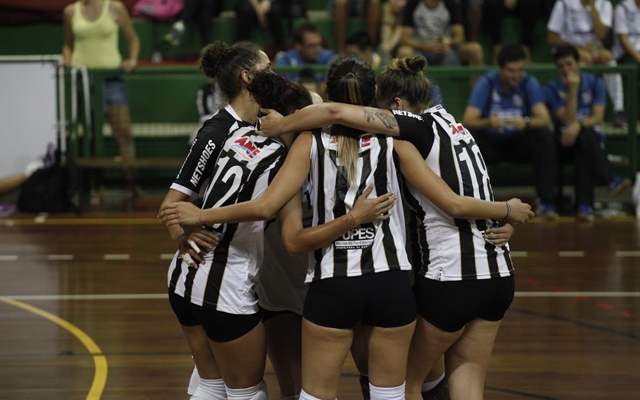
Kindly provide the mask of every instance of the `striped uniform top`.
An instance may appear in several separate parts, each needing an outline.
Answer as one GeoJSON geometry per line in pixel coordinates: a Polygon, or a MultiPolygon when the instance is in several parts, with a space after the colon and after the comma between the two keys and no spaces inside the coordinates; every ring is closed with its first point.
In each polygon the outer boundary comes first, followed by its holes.
{"type": "Polygon", "coordinates": [[[195,197],[199,195],[202,188],[206,187],[207,179],[214,175],[212,173],[222,145],[230,134],[240,127],[252,126],[240,118],[230,105],[227,105],[210,119],[206,121],[199,131],[179,172],[170,188],[180,192],[186,195],[195,197]]]}
{"type": "MultiPolygon", "coordinates": [[[[418,274],[434,280],[451,281],[495,278],[513,275],[513,269],[508,246],[497,247],[484,240],[483,231],[498,224],[495,220],[469,220],[453,218],[442,211],[412,186],[406,183],[405,201],[416,214],[418,219],[417,232],[410,236],[414,246],[412,250],[413,257],[418,257],[420,266],[418,274]]],[[[420,116],[404,111],[393,111],[399,126],[401,138],[414,144],[432,170],[441,177],[456,194],[492,201],[494,198],[486,166],[479,149],[469,131],[460,124],[440,105],[428,110],[420,116]]]]}
{"type": "MultiPolygon", "coordinates": [[[[337,158],[338,139],[327,134],[315,131],[310,155],[312,188],[311,199],[314,226],[329,222],[349,212],[362,192],[373,182],[374,186],[371,198],[381,195],[390,191],[396,193],[401,199],[397,165],[394,159],[393,140],[385,136],[366,135],[360,136],[360,149],[357,164],[357,185],[349,185],[344,168],[337,158]]],[[[393,270],[410,270],[411,266],[408,260],[405,248],[405,231],[403,209],[400,201],[390,210],[391,217],[384,221],[361,225],[344,234],[330,245],[311,253],[306,282],[335,277],[356,276],[393,270]]]]}
{"type": "MultiPolygon", "coordinates": [[[[175,256],[168,272],[169,287],[178,295],[190,299],[191,303],[233,314],[251,314],[257,312],[257,299],[253,289],[258,279],[258,266],[262,264],[265,221],[230,224],[217,224],[208,228],[221,235],[221,240],[214,250],[205,257],[206,263],[197,269],[190,267],[175,256]]],[[[213,172],[213,177],[205,192],[203,208],[219,207],[247,201],[261,197],[282,164],[286,155],[285,147],[277,140],[256,136],[254,127],[243,127],[235,131],[227,140],[222,147],[213,172]]]]}

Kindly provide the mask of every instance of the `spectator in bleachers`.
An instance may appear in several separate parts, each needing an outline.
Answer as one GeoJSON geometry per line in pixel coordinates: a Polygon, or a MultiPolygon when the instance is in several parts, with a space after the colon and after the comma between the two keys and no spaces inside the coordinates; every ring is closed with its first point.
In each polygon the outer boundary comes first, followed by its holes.
{"type": "Polygon", "coordinates": [[[381,56],[373,50],[374,48],[367,33],[363,31],[356,31],[347,38],[346,45],[346,54],[354,54],[363,58],[372,68],[376,69],[389,63],[389,60],[383,60],[381,56]]]}
{"type": "Polygon", "coordinates": [[[456,0],[459,2],[463,15],[466,38],[467,42],[473,42],[478,41],[478,37],[483,17],[483,0],[456,0]]]}
{"type": "Polygon", "coordinates": [[[403,30],[401,43],[410,46],[425,57],[430,65],[483,65],[484,61],[483,49],[478,42],[465,42],[465,37],[461,10],[459,4],[452,0],[409,0],[405,9],[403,19],[403,30]]]}
{"type": "Polygon", "coordinates": [[[284,25],[285,16],[287,11],[291,6],[291,0],[236,0],[235,9],[237,18],[236,25],[236,41],[243,41],[249,40],[253,28],[257,27],[268,30],[272,37],[276,52],[284,51],[286,48],[284,25]]]}
{"type": "Polygon", "coordinates": [[[636,64],[638,67],[638,85],[640,85],[640,0],[624,0],[616,5],[614,15],[614,31],[615,35],[613,48],[612,50],[613,56],[619,64],[636,64]]]}
{"type": "Polygon", "coordinates": [[[494,164],[505,161],[519,162],[532,160],[535,172],[535,185],[539,203],[538,214],[548,218],[556,218],[558,215],[554,204],[557,184],[557,168],[556,159],[557,145],[553,132],[549,129],[551,122],[544,100],[542,89],[535,78],[525,72],[527,55],[521,45],[503,45],[497,57],[498,70],[487,73],[478,80],[471,94],[462,119],[463,125],[471,131],[487,163],[494,164]]]}
{"type": "Polygon", "coordinates": [[[199,116],[199,127],[189,136],[189,145],[192,145],[197,134],[203,126],[205,122],[215,115],[219,110],[225,106],[227,102],[222,93],[219,84],[215,78],[200,86],[196,96],[196,105],[199,116]]]}
{"type": "Polygon", "coordinates": [[[580,56],[578,50],[572,46],[562,46],[554,49],[553,58],[560,73],[559,77],[549,82],[544,89],[545,99],[555,118],[555,126],[561,145],[561,157],[573,157],[575,168],[575,200],[578,218],[587,221],[593,220],[594,184],[599,181],[608,184],[610,192],[614,195],[630,186],[630,181],[613,174],[612,167],[602,147],[601,134],[599,127],[603,120],[606,100],[604,83],[602,79],[590,73],[581,72],[579,64],[580,56]]]}
{"type": "MultiPolygon", "coordinates": [[[[131,21],[127,9],[121,1],[101,0],[80,0],[65,7],[63,14],[64,27],[63,61],[65,66],[84,66],[90,69],[117,69],[124,73],[130,73],[136,66],[140,47],[140,41],[131,21]],[[128,57],[124,60],[119,52],[118,35],[121,29],[128,43],[128,57]]],[[[104,102],[107,118],[119,147],[119,152],[124,165],[131,164],[135,158],[135,145],[132,135],[126,83],[122,78],[120,72],[114,72],[113,76],[104,80],[103,86],[104,102]]],[[[125,168],[125,174],[131,197],[135,194],[133,168],[125,168]]],[[[102,200],[102,188],[92,194],[91,205],[99,206],[102,200]]]]}
{"type": "Polygon", "coordinates": [[[503,42],[502,33],[502,20],[505,15],[515,16],[518,20],[520,31],[519,43],[524,46],[525,50],[530,59],[530,52],[534,38],[536,25],[538,20],[540,5],[540,0],[484,0],[484,11],[485,25],[488,31],[492,47],[493,55],[495,58],[499,51],[501,43],[503,42]]]}
{"type": "Polygon", "coordinates": [[[411,47],[407,46],[401,46],[400,42],[402,35],[402,22],[404,10],[406,6],[406,0],[389,0],[382,5],[381,14],[380,42],[377,51],[383,59],[391,60],[395,57],[402,58],[408,58],[413,57],[415,53],[411,47]]]}
{"type": "Polygon", "coordinates": [[[336,37],[336,50],[339,55],[344,55],[346,50],[346,46],[347,28],[350,17],[365,17],[367,32],[372,43],[377,44],[380,19],[380,0],[331,0],[329,4],[333,18],[336,37]]]}
{"type": "MultiPolygon", "coordinates": [[[[294,48],[288,51],[276,60],[276,65],[291,66],[302,66],[306,64],[317,65],[328,65],[338,57],[334,52],[323,47],[323,38],[317,25],[311,22],[304,22],[295,29],[293,37],[294,41],[294,48]]],[[[319,73],[316,76],[316,80],[320,82],[324,81],[325,74],[319,73]]]]}
{"type": "MultiPolygon", "coordinates": [[[[552,10],[547,26],[549,44],[554,47],[569,45],[575,46],[579,52],[580,62],[586,65],[595,64],[602,64],[613,66],[618,65],[611,52],[603,47],[603,43],[612,25],[612,6],[609,0],[557,0],[552,10]]],[[[604,77],[607,89],[612,100],[615,113],[614,118],[614,126],[621,127],[626,123],[626,116],[624,112],[622,80],[620,74],[606,74],[604,77]]]]}
{"type": "Polygon", "coordinates": [[[179,45],[187,24],[195,22],[198,28],[200,36],[200,47],[202,48],[210,43],[212,30],[213,19],[222,12],[222,0],[185,0],[183,9],[178,20],[172,26],[170,31],[164,37],[165,41],[175,46],[179,45]]]}

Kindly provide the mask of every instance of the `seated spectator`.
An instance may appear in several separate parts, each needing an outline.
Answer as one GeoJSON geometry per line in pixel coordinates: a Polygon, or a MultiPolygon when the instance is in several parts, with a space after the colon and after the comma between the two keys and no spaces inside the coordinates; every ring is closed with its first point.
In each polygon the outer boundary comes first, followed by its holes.
{"type": "Polygon", "coordinates": [[[487,163],[493,164],[505,161],[519,162],[533,160],[535,175],[535,185],[540,204],[537,213],[552,220],[558,216],[554,203],[556,194],[557,174],[556,154],[557,147],[554,135],[549,128],[551,124],[541,88],[536,79],[525,72],[526,54],[521,45],[504,45],[497,56],[498,69],[487,73],[478,80],[471,94],[462,119],[462,124],[470,130],[487,163]]]}
{"type": "Polygon", "coordinates": [[[365,17],[368,36],[372,44],[377,44],[380,15],[380,0],[331,0],[329,3],[332,14],[335,29],[337,54],[344,55],[346,50],[346,41],[348,21],[350,17],[365,17]]]}
{"type": "Polygon", "coordinates": [[[502,34],[502,20],[505,15],[517,16],[520,27],[520,39],[519,43],[524,46],[528,56],[530,57],[530,52],[534,39],[536,25],[538,20],[540,5],[540,0],[484,0],[484,11],[485,25],[488,31],[492,47],[494,58],[499,51],[500,46],[503,41],[502,34]]]}
{"type": "Polygon", "coordinates": [[[249,40],[253,28],[267,29],[272,36],[276,52],[284,51],[286,47],[284,25],[284,19],[290,12],[292,5],[292,0],[237,0],[235,6],[235,10],[237,18],[236,29],[236,41],[245,41],[249,40]]]}
{"type": "Polygon", "coordinates": [[[402,20],[404,11],[406,4],[406,0],[389,0],[382,5],[381,14],[380,42],[377,51],[383,59],[390,60],[395,57],[400,58],[412,58],[415,54],[412,47],[406,46],[401,46],[400,42],[402,35],[402,20]]]}
{"type": "Polygon", "coordinates": [[[476,42],[464,43],[464,28],[462,22],[462,15],[459,4],[454,0],[409,0],[405,9],[403,19],[403,30],[401,43],[411,47],[420,54],[424,55],[430,65],[483,65],[484,55],[481,45],[476,42]]]}
{"type": "MultiPolygon", "coordinates": [[[[8,194],[17,190],[22,186],[33,173],[43,168],[48,168],[55,164],[56,160],[55,147],[52,143],[50,143],[44,156],[33,161],[28,164],[23,172],[0,177],[0,195],[8,194]]],[[[16,205],[7,203],[0,202],[0,218],[9,216],[16,211],[16,205]]]]}
{"type": "Polygon", "coordinates": [[[211,81],[201,85],[196,96],[196,104],[199,116],[199,127],[189,136],[189,144],[192,144],[196,136],[206,121],[215,115],[219,110],[225,106],[227,102],[222,93],[216,79],[212,79],[211,81]]]}
{"type": "Polygon", "coordinates": [[[371,67],[375,69],[388,64],[389,60],[383,60],[381,56],[374,51],[373,45],[367,33],[363,31],[357,31],[348,37],[346,43],[346,54],[353,54],[358,55],[364,59],[371,67]]]}
{"type": "Polygon", "coordinates": [[[634,64],[638,65],[638,85],[640,85],[640,0],[624,0],[616,5],[614,15],[614,43],[612,51],[614,59],[620,64],[634,64]]]}
{"type": "MultiPolygon", "coordinates": [[[[323,39],[320,33],[318,26],[311,22],[304,22],[296,28],[293,35],[294,43],[294,48],[288,51],[276,60],[276,65],[291,66],[301,66],[306,64],[327,65],[338,57],[334,52],[323,47],[323,39]]],[[[324,81],[324,74],[320,73],[316,75],[316,80],[320,82],[324,81]]]]}
{"type": "Polygon", "coordinates": [[[185,0],[183,9],[178,20],[172,26],[170,31],[164,37],[165,41],[175,46],[179,45],[187,24],[195,22],[198,28],[200,36],[200,44],[201,48],[206,46],[211,40],[213,18],[219,15],[222,11],[222,2],[219,0],[185,0]]]}
{"type": "Polygon", "coordinates": [[[478,41],[478,36],[482,22],[483,12],[483,0],[459,0],[459,2],[463,15],[466,38],[467,42],[473,42],[478,41]]]}
{"type": "Polygon", "coordinates": [[[574,46],[562,46],[555,49],[553,58],[560,73],[559,77],[549,82],[544,89],[545,99],[555,118],[555,126],[561,146],[561,156],[572,156],[575,164],[575,198],[578,219],[589,221],[593,220],[594,186],[597,181],[607,183],[613,196],[630,186],[630,182],[613,174],[612,167],[602,147],[598,126],[602,123],[605,109],[605,93],[604,82],[593,74],[581,72],[579,64],[580,53],[574,46]]]}
{"type": "MultiPolygon", "coordinates": [[[[553,47],[571,45],[576,47],[579,53],[581,63],[588,65],[593,64],[604,64],[613,66],[617,64],[611,52],[603,47],[603,43],[612,24],[612,4],[607,0],[558,0],[553,7],[547,26],[549,44],[553,47]]],[[[614,120],[614,126],[621,127],[626,123],[626,116],[624,112],[622,80],[620,74],[606,74],[605,78],[607,89],[612,100],[615,113],[614,120]]]]}

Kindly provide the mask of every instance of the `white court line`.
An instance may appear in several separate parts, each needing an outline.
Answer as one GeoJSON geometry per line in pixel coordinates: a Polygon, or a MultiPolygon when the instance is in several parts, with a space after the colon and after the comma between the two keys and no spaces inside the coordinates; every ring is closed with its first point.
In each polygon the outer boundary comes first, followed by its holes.
{"type": "MultiPolygon", "coordinates": [[[[54,300],[52,301],[65,300],[124,300],[147,299],[167,299],[168,294],[164,293],[150,294],[103,294],[71,295],[28,295],[6,296],[0,296],[0,299],[11,299],[23,301],[54,300]]],[[[519,297],[610,297],[615,298],[632,297],[636,297],[640,298],[640,292],[516,292],[514,296],[519,297]]]]}
{"type": "Polygon", "coordinates": [[[18,256],[16,255],[0,255],[0,261],[16,261],[18,260],[18,256]]]}
{"type": "Polygon", "coordinates": [[[159,257],[162,260],[172,260],[175,254],[176,253],[163,253],[165,254],[160,254],[159,257]]]}
{"type": "Polygon", "coordinates": [[[103,257],[104,260],[128,260],[130,259],[130,255],[128,254],[104,254],[103,257]]]}
{"type": "Polygon", "coordinates": [[[74,256],[69,254],[63,254],[59,255],[48,255],[47,258],[50,261],[70,261],[74,259],[74,256]]]}
{"type": "Polygon", "coordinates": [[[640,251],[616,251],[616,253],[615,253],[617,257],[640,257],[640,251]]]}
{"type": "Polygon", "coordinates": [[[585,254],[584,251],[559,251],[558,254],[559,257],[584,257],[585,254]]]}
{"type": "Polygon", "coordinates": [[[528,252],[526,251],[511,251],[510,254],[513,257],[528,257],[528,252]]]}

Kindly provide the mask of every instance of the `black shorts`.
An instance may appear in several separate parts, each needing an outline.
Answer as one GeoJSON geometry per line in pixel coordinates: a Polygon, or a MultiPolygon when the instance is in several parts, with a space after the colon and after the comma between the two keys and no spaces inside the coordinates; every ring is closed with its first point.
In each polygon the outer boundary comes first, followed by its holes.
{"type": "Polygon", "coordinates": [[[417,276],[414,288],[418,312],[427,322],[446,332],[456,332],[463,328],[466,324],[478,318],[490,321],[500,321],[513,301],[515,286],[515,280],[513,275],[508,277],[478,280],[448,281],[438,281],[417,276]]]}
{"type": "Polygon", "coordinates": [[[363,276],[329,278],[311,283],[304,305],[303,314],[304,318],[320,326],[341,329],[349,329],[354,327],[359,321],[367,325],[387,328],[404,326],[414,321],[416,317],[416,307],[410,284],[408,271],[388,271],[386,272],[368,274],[363,276]]]}
{"type": "Polygon", "coordinates": [[[202,325],[209,339],[215,342],[226,342],[234,340],[243,336],[249,332],[257,326],[261,319],[261,313],[249,314],[230,314],[194,304],[185,298],[174,293],[170,287],[169,292],[169,300],[172,308],[177,317],[180,324],[184,326],[193,326],[202,325]]]}

